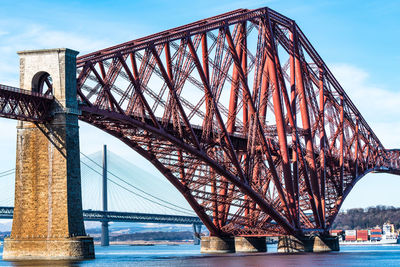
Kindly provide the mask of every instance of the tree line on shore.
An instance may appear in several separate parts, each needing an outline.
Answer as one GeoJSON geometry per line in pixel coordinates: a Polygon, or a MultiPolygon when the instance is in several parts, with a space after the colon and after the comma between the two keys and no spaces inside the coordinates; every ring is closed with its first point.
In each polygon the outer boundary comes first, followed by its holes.
{"type": "Polygon", "coordinates": [[[378,226],[381,228],[383,224],[389,222],[394,224],[396,229],[400,229],[400,208],[396,208],[392,206],[387,206],[377,205],[379,206],[364,208],[358,208],[350,209],[344,212],[340,212],[337,216],[333,224],[331,229],[341,229],[345,230],[354,229],[358,230],[361,229],[369,229],[378,226]]]}

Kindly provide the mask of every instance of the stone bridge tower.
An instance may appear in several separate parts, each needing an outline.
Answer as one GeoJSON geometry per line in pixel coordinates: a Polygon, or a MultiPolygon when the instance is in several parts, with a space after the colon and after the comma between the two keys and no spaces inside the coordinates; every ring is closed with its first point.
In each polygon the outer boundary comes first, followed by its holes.
{"type": "Polygon", "coordinates": [[[80,159],[78,119],[78,105],[76,97],[76,56],[78,52],[67,49],[53,49],[49,50],[23,51],[18,53],[20,57],[20,88],[40,92],[47,85],[56,100],[52,109],[52,118],[50,122],[45,124],[36,124],[19,121],[17,128],[17,143],[15,193],[15,206],[11,236],[4,241],[3,259],[7,260],[20,259],[79,259],[94,258],[94,250],[92,238],[86,236],[83,221],[81,192],[80,159]]]}

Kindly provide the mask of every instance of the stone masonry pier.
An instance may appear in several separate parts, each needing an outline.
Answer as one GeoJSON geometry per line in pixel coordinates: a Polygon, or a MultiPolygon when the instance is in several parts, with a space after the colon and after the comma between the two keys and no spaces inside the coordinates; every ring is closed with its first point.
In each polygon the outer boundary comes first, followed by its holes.
{"type": "Polygon", "coordinates": [[[239,236],[233,237],[222,237],[210,236],[206,236],[201,238],[201,253],[233,253],[235,252],[240,253],[267,252],[266,241],[266,237],[243,237],[239,236]]]}
{"type": "Polygon", "coordinates": [[[338,251],[340,250],[338,237],[327,236],[321,237],[323,236],[316,236],[306,237],[299,239],[293,236],[280,236],[278,243],[278,253],[287,253],[310,252],[323,252],[338,251]]]}
{"type": "Polygon", "coordinates": [[[67,49],[56,49],[52,50],[27,51],[19,52],[20,58],[20,88],[41,92],[45,79],[52,90],[55,100],[52,119],[48,124],[36,124],[19,121],[17,129],[17,143],[15,193],[15,204],[11,236],[4,241],[3,259],[8,260],[41,259],[81,259],[94,258],[94,248],[92,238],[86,236],[83,222],[81,188],[79,138],[78,119],[76,93],[76,56],[78,52],[67,49]]]}
{"type": "MultiPolygon", "coordinates": [[[[201,238],[201,253],[242,253],[267,252],[266,237],[243,237],[239,236],[233,237],[225,237],[207,236],[201,238]]],[[[280,236],[278,244],[278,253],[321,252],[339,251],[339,243],[337,237],[327,236],[313,236],[305,237],[300,239],[293,236],[280,236]]]]}

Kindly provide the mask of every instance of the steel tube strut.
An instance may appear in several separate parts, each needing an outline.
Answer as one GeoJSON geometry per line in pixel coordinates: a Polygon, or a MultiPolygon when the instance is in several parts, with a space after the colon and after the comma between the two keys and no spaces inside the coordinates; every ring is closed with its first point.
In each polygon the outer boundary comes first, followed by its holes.
{"type": "MultiPolygon", "coordinates": [[[[400,152],[386,150],[304,34],[294,21],[268,8],[254,10],[240,9],[105,49],[78,58],[78,97],[82,105],[82,119],[113,134],[147,157],[179,189],[202,219],[212,235],[244,235],[293,234],[298,236],[314,231],[326,233],[350,189],[360,177],[373,170],[400,173],[400,152]],[[257,46],[248,44],[248,40],[257,40],[257,46]],[[126,64],[129,56],[132,64],[126,64]]],[[[0,113],[16,114],[17,106],[5,93],[0,104],[0,113]]],[[[19,110],[26,112],[23,105],[19,110]]]]}

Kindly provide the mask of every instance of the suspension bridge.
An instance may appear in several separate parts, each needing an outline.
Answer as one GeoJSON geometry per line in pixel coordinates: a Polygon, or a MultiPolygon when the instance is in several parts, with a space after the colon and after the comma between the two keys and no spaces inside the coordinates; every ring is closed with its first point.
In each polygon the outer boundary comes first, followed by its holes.
{"type": "Polygon", "coordinates": [[[236,10],[77,57],[78,52],[68,49],[55,49],[19,52],[21,79],[20,88],[1,86],[0,91],[0,113],[3,117],[20,120],[17,132],[16,193],[12,234],[5,242],[4,257],[10,259],[21,257],[94,257],[93,242],[85,233],[82,208],[78,119],[94,126],[119,139],[150,162],[177,190],[208,229],[210,236],[202,239],[202,252],[265,251],[265,235],[280,235],[279,252],[339,250],[337,240],[329,236],[328,232],[345,198],[360,179],[370,172],[400,173],[400,150],[386,149],[295,21],[268,8],[236,10]]]}
{"type": "MultiPolygon", "coordinates": [[[[129,162],[111,152],[104,146],[103,151],[89,156],[83,153],[81,162],[82,166],[83,216],[85,221],[96,221],[102,223],[101,246],[109,246],[109,235],[108,222],[147,223],[193,225],[195,244],[199,244],[199,239],[202,222],[182,198],[176,197],[177,192],[169,183],[129,162]]],[[[11,169],[0,173],[0,187],[11,194],[1,194],[0,199],[0,219],[13,219],[14,198],[13,189],[15,182],[15,169],[11,169]]]]}

